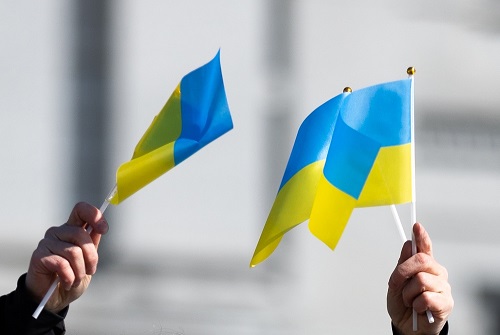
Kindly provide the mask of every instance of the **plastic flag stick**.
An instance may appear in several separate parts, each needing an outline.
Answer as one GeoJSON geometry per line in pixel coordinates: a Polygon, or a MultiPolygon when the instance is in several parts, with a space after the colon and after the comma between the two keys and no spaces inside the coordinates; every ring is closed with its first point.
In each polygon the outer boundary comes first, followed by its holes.
{"type": "MultiPolygon", "coordinates": [[[[411,88],[412,92],[411,97],[411,135],[412,139],[411,154],[411,159],[412,191],[411,214],[411,227],[416,223],[416,181],[415,174],[416,170],[415,163],[415,143],[414,110],[414,80],[413,76],[415,72],[415,68],[411,67],[407,71],[409,76],[412,80],[412,84],[411,88]]],[[[417,314],[414,308],[412,313],[413,321],[413,332],[418,330],[417,318],[417,314]]],[[[416,248],[416,244],[413,232],[412,233],[412,255],[415,255],[417,251],[416,248]]]]}
{"type": "Polygon", "coordinates": [[[403,228],[402,224],[395,205],[393,204],[394,205],[390,205],[390,207],[394,220],[396,224],[397,229],[403,243],[405,243],[407,240],[406,235],[403,228]]]}
{"type": "MultiPolygon", "coordinates": [[[[415,68],[411,67],[407,69],[407,73],[412,80],[411,91],[412,89],[411,98],[411,138],[411,159],[412,191],[411,214],[411,224],[412,228],[417,221],[416,216],[416,175],[415,142],[415,136],[414,103],[414,78],[413,76],[416,72],[415,68]]],[[[412,314],[413,320],[413,331],[418,331],[417,318],[417,314],[414,309],[412,314]]],[[[412,233],[412,255],[416,255],[417,251],[415,239],[413,232],[412,233]]],[[[434,323],[434,318],[431,312],[428,309],[426,312],[429,323],[434,323]]]]}

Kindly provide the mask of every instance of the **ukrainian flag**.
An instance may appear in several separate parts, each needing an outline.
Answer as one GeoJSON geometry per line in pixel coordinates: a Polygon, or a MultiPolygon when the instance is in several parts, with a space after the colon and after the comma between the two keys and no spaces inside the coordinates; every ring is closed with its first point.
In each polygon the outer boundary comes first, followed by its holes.
{"type": "Polygon", "coordinates": [[[220,64],[220,50],[210,62],[184,76],[160,112],[156,117],[136,146],[131,160],[123,164],[118,168],[116,178],[116,192],[109,201],[113,204],[118,204],[217,138],[232,129],[233,125],[226,97],[220,64]]]}
{"type": "Polygon", "coordinates": [[[373,86],[350,93],[343,93],[321,106],[306,118],[299,131],[287,166],[283,180],[251,261],[253,267],[267,258],[275,249],[285,233],[302,222],[309,219],[309,230],[332,249],[336,246],[354,208],[360,207],[397,204],[411,201],[411,97],[412,78],[373,86]]]}

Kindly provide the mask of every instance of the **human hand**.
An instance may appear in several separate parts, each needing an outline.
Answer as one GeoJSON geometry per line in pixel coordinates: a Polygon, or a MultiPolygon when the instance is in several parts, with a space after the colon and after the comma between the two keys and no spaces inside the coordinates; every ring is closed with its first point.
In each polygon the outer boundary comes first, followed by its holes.
{"type": "Polygon", "coordinates": [[[433,258],[431,238],[421,224],[416,223],[413,228],[417,250],[416,254],[412,256],[411,241],[407,241],[403,246],[398,263],[389,280],[387,298],[387,308],[393,324],[401,334],[439,334],[443,328],[453,308],[454,303],[451,292],[451,287],[448,281],[448,271],[433,258]],[[413,308],[418,314],[418,332],[413,332],[413,308]],[[431,324],[427,321],[426,313],[427,309],[432,312],[435,322],[431,324]]]}
{"type": "Polygon", "coordinates": [[[46,232],[45,236],[39,243],[32,256],[26,278],[26,287],[36,301],[41,301],[58,274],[60,283],[45,306],[46,310],[56,313],[62,310],[84,293],[90,282],[92,276],[96,271],[98,260],[97,250],[101,236],[108,231],[108,225],[100,210],[87,203],[81,202],[75,205],[66,223],[58,227],[49,228],[46,232]],[[90,234],[85,230],[89,226],[93,227],[90,234]]]}

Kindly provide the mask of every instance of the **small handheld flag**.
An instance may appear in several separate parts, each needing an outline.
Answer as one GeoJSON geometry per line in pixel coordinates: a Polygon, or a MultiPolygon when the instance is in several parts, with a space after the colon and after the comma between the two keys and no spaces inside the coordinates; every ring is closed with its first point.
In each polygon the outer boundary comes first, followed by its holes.
{"type": "MultiPolygon", "coordinates": [[[[148,184],[208,144],[233,128],[232,121],[226,97],[222,76],[219,51],[210,62],[184,76],[160,112],[155,118],[136,146],[131,160],[123,164],[118,168],[116,176],[116,184],[101,206],[99,211],[104,212],[110,203],[117,205],[148,184]]],[[[59,283],[59,278],[57,277],[33,314],[36,320],[59,283]]],[[[91,226],[86,232],[91,233],[91,226]]]]}
{"type": "Polygon", "coordinates": [[[211,62],[186,75],[181,81],[136,146],[131,160],[121,165],[117,171],[117,183],[116,192],[109,200],[115,206],[184,160],[215,139],[232,129],[233,125],[225,93],[220,65],[220,51],[211,62]]]}
{"type": "Polygon", "coordinates": [[[412,201],[411,142],[412,78],[403,80],[381,84],[352,92],[348,89],[319,107],[308,116],[299,129],[281,185],[255,250],[250,265],[254,266],[266,259],[275,249],[285,233],[308,218],[310,231],[333,250],[338,242],[354,208],[405,203],[412,201]]]}

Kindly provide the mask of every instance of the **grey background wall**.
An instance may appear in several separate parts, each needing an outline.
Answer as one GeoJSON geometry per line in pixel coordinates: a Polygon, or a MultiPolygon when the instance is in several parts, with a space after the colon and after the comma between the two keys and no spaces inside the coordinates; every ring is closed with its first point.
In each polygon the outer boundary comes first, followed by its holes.
{"type": "MultiPolygon", "coordinates": [[[[338,1],[152,1],[0,1],[0,6],[0,135],[2,162],[0,169],[0,288],[5,294],[14,288],[18,276],[26,270],[31,253],[47,228],[65,222],[74,203],[83,199],[99,206],[114,182],[114,172],[120,163],[129,159],[135,144],[185,73],[209,61],[220,47],[223,74],[235,129],[121,204],[106,211],[112,229],[102,242],[100,267],[86,295],[73,305],[66,324],[71,334],[297,334],[388,333],[389,321],[385,307],[386,282],[397,260],[401,244],[388,207],[356,209],[335,253],[311,236],[305,223],[287,234],[277,251],[263,264],[251,270],[247,266],[276,193],[298,127],[307,114],[347,86],[358,88],[405,77],[408,65],[417,67],[415,94],[417,153],[417,216],[432,235],[437,259],[448,268],[456,304],[451,320],[453,334],[497,334],[500,293],[499,247],[500,133],[500,64],[500,7],[496,1],[338,1]]],[[[397,206],[409,233],[409,205],[397,206]]]]}

